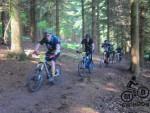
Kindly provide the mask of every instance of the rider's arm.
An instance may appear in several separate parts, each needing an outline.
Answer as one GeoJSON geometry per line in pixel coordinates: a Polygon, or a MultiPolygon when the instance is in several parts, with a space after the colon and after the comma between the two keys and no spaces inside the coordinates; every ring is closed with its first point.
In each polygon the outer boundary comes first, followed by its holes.
{"type": "Polygon", "coordinates": [[[82,51],[85,51],[85,40],[84,38],[81,42],[81,47],[82,51]]]}
{"type": "Polygon", "coordinates": [[[40,47],[41,44],[42,46],[45,42],[45,38],[44,38],[40,41],[39,42],[35,47],[35,50],[37,53],[40,47]]]}
{"type": "Polygon", "coordinates": [[[60,44],[57,44],[56,47],[55,55],[58,55],[56,54],[60,53],[60,48],[61,50],[60,44]]]}
{"type": "Polygon", "coordinates": [[[38,43],[35,48],[35,50],[37,53],[41,44],[39,43],[38,43]]]}
{"type": "Polygon", "coordinates": [[[104,42],[101,47],[103,48],[104,46],[104,42]]]}
{"type": "Polygon", "coordinates": [[[93,52],[95,48],[95,44],[93,43],[92,43],[92,50],[93,52]]]}

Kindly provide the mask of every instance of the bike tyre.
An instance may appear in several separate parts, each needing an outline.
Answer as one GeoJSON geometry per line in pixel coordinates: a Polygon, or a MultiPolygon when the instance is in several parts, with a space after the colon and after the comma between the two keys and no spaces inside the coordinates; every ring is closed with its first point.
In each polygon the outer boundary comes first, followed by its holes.
{"type": "Polygon", "coordinates": [[[78,75],[81,77],[83,77],[85,72],[85,63],[84,65],[83,61],[80,61],[78,65],[78,75]]]}
{"type": "Polygon", "coordinates": [[[41,70],[37,70],[34,72],[35,73],[30,76],[29,77],[27,83],[28,90],[31,92],[35,92],[39,90],[41,87],[43,83],[44,79],[44,78],[43,74],[41,70]]]}

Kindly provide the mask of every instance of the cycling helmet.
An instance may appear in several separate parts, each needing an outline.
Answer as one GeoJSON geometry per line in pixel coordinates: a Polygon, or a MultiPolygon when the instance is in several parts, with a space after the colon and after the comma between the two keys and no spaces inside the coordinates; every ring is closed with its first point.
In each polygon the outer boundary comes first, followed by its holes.
{"type": "Polygon", "coordinates": [[[44,33],[43,34],[44,38],[45,38],[50,35],[52,34],[48,31],[46,30],[42,32],[44,33]]]}
{"type": "Polygon", "coordinates": [[[85,38],[90,38],[90,36],[91,35],[87,34],[86,33],[85,38]]]}
{"type": "Polygon", "coordinates": [[[49,35],[52,34],[48,31],[46,30],[42,33],[45,35],[49,35]]]}
{"type": "Polygon", "coordinates": [[[104,43],[109,43],[109,41],[107,40],[105,40],[104,43]]]}

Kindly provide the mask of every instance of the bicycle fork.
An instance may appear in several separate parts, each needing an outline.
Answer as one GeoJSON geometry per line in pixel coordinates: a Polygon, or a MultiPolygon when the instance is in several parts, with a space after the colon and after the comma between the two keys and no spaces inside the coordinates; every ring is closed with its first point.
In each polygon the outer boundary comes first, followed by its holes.
{"type": "Polygon", "coordinates": [[[44,67],[46,71],[47,77],[48,78],[52,77],[51,76],[51,72],[50,74],[51,69],[50,71],[51,68],[48,68],[47,64],[45,63],[44,62],[44,67]]]}

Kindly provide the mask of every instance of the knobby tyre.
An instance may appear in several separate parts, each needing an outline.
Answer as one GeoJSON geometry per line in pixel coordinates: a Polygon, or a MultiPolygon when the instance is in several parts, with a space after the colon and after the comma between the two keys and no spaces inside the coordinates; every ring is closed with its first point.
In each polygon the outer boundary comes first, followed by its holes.
{"type": "Polygon", "coordinates": [[[84,75],[85,67],[83,61],[80,61],[78,65],[78,75],[81,77],[85,76],[84,75]]]}
{"type": "Polygon", "coordinates": [[[29,76],[27,83],[28,90],[31,92],[33,92],[38,91],[41,87],[43,83],[44,79],[44,77],[42,71],[43,70],[38,69],[37,68],[33,74],[29,76]]]}

